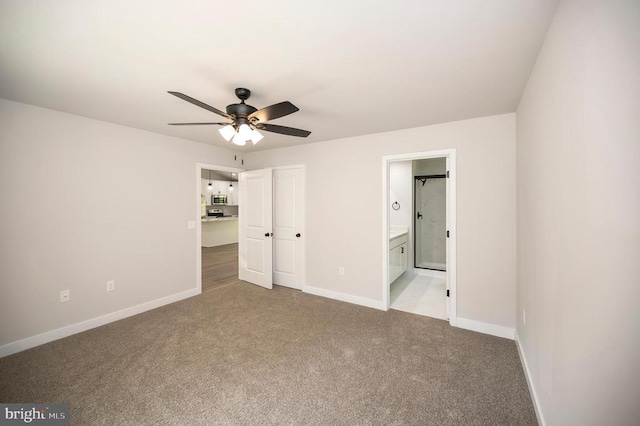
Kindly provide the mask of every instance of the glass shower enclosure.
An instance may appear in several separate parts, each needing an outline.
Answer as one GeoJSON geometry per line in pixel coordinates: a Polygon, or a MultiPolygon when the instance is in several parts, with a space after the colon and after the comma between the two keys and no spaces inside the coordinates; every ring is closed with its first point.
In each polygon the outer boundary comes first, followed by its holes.
{"type": "Polygon", "coordinates": [[[415,176],[414,183],[414,240],[415,244],[414,257],[414,264],[416,268],[446,271],[446,174],[441,175],[431,175],[415,176]]]}

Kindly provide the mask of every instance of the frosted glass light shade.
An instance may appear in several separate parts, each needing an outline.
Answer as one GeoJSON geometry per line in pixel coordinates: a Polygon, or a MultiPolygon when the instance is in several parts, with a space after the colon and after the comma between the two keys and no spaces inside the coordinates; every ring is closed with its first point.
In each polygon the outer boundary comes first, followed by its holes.
{"type": "Polygon", "coordinates": [[[234,144],[240,146],[246,145],[247,141],[251,140],[254,145],[263,139],[263,135],[255,129],[253,129],[247,124],[242,124],[236,129],[231,125],[227,125],[218,130],[226,141],[230,141],[234,144]]]}
{"type": "Polygon", "coordinates": [[[261,133],[254,129],[254,130],[251,131],[251,136],[250,138],[254,145],[258,143],[264,136],[261,133]]]}
{"type": "Polygon", "coordinates": [[[241,124],[238,129],[238,135],[240,135],[245,142],[251,138],[251,133],[252,131],[250,127],[246,124],[241,124]]]}
{"type": "Polygon", "coordinates": [[[242,136],[240,132],[239,132],[233,137],[232,142],[234,144],[240,146],[244,146],[246,143],[247,139],[246,139],[242,136]]]}
{"type": "Polygon", "coordinates": [[[230,141],[231,139],[235,134],[235,130],[233,126],[231,125],[227,125],[219,129],[219,131],[222,136],[226,141],[230,141]]]}

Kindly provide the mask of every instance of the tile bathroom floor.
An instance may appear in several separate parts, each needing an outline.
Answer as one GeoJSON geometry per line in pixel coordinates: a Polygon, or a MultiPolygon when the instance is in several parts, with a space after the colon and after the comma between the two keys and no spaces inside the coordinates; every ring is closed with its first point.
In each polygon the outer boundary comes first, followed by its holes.
{"type": "Polygon", "coordinates": [[[446,288],[445,273],[438,271],[421,271],[415,274],[408,270],[391,285],[390,298],[390,308],[410,313],[441,319],[446,319],[446,288]]]}

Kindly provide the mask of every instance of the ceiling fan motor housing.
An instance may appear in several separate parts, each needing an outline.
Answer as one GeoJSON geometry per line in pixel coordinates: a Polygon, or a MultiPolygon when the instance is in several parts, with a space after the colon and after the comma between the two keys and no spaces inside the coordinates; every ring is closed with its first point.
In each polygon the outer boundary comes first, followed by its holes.
{"type": "Polygon", "coordinates": [[[236,96],[241,100],[241,103],[233,104],[227,106],[226,108],[227,114],[231,115],[237,118],[246,117],[256,111],[258,110],[251,105],[245,104],[245,100],[249,98],[251,94],[251,90],[244,88],[236,88],[235,91],[236,96]]]}
{"type": "Polygon", "coordinates": [[[250,105],[243,103],[236,104],[227,105],[226,110],[227,114],[231,115],[237,118],[240,117],[246,117],[251,114],[257,110],[256,108],[250,105]]]}

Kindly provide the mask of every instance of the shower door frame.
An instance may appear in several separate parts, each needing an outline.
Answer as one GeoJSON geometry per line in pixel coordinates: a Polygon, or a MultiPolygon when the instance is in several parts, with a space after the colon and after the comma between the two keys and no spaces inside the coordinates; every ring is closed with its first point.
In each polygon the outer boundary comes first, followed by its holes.
{"type": "MultiPolygon", "coordinates": [[[[418,264],[417,260],[418,234],[417,202],[416,201],[417,185],[416,181],[423,179],[447,179],[447,175],[446,174],[424,175],[413,176],[413,253],[413,264],[415,269],[423,269],[444,272],[446,272],[447,259],[446,246],[446,235],[445,238],[445,269],[430,268],[417,266],[418,264]]],[[[445,180],[445,232],[448,224],[446,222],[447,216],[446,210],[447,206],[447,183],[445,180]]],[[[427,183],[425,182],[423,186],[427,183]]]]}
{"type": "Polygon", "coordinates": [[[402,161],[438,158],[446,158],[446,169],[448,173],[446,195],[446,227],[449,232],[446,247],[446,276],[448,296],[447,301],[448,321],[450,325],[457,326],[456,292],[457,271],[456,214],[456,149],[451,149],[382,156],[382,185],[383,189],[382,206],[382,294],[383,298],[382,303],[383,310],[389,310],[390,297],[389,268],[389,237],[390,225],[389,221],[390,215],[390,163],[402,161]]]}

